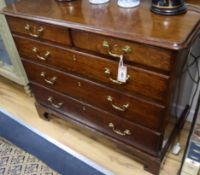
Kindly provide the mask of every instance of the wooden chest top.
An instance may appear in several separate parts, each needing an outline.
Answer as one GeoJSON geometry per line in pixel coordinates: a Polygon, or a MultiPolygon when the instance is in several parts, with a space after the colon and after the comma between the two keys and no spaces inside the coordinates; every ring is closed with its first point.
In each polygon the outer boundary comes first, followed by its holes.
{"type": "Polygon", "coordinates": [[[98,5],[91,5],[88,0],[77,0],[70,3],[59,3],[54,0],[22,0],[7,7],[3,12],[4,13],[27,74],[36,99],[36,106],[40,116],[47,119],[52,113],[54,117],[60,117],[87,129],[104,137],[116,148],[117,147],[138,158],[145,162],[145,169],[158,175],[161,163],[170,145],[184,122],[189,107],[187,104],[175,124],[172,112],[177,101],[176,89],[180,84],[179,77],[188,55],[189,48],[198,35],[200,26],[200,13],[189,5],[187,13],[179,16],[160,16],[150,12],[151,0],[142,0],[139,7],[128,9],[124,9],[117,6],[117,0],[110,0],[108,4],[98,5]],[[119,81],[117,77],[119,61],[122,56],[127,67],[127,74],[123,73],[125,81],[119,81]]]}
{"type": "Polygon", "coordinates": [[[176,16],[160,16],[152,13],[150,10],[151,0],[141,0],[141,4],[138,8],[125,9],[118,7],[116,1],[112,0],[109,3],[101,5],[93,5],[88,2],[88,0],[79,0],[69,3],[58,3],[54,0],[21,0],[21,1],[4,9],[4,14],[40,21],[67,27],[111,36],[127,40],[133,41],[175,50],[187,47],[197,32],[199,25],[200,13],[189,8],[187,14],[176,16]]]}

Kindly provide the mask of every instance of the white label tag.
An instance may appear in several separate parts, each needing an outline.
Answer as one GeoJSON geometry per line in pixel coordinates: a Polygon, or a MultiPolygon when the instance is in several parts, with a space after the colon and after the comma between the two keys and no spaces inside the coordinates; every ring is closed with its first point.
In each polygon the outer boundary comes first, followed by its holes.
{"type": "Polygon", "coordinates": [[[123,56],[121,56],[120,59],[118,69],[118,73],[117,80],[124,83],[127,81],[127,66],[124,66],[123,61],[123,56]]]}

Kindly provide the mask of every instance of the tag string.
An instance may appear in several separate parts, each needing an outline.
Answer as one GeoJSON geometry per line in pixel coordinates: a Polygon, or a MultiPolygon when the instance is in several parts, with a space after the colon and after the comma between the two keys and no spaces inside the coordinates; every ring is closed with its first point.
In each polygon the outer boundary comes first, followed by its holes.
{"type": "Polygon", "coordinates": [[[124,66],[123,61],[123,55],[120,56],[119,67],[123,67],[124,66]]]}

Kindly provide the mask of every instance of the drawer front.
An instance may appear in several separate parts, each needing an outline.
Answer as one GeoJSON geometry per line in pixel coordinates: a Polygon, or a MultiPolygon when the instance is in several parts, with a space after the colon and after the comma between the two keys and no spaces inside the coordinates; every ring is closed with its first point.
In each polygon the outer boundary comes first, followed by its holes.
{"type": "Polygon", "coordinates": [[[139,124],[143,126],[148,127],[159,132],[162,128],[162,123],[165,117],[165,108],[160,105],[156,105],[141,99],[131,96],[124,95],[124,94],[114,90],[106,87],[75,76],[51,69],[44,66],[38,65],[24,61],[23,63],[29,78],[32,81],[50,88],[73,97],[77,99],[97,107],[103,110],[108,111],[112,113],[128,120],[139,124]]]}
{"type": "Polygon", "coordinates": [[[30,40],[24,39],[20,37],[15,37],[15,42],[19,51],[21,57],[30,59],[30,60],[42,63],[47,65],[51,65],[55,66],[59,69],[73,72],[77,74],[80,74],[92,80],[106,84],[114,88],[137,95],[148,97],[162,104],[166,103],[166,97],[168,86],[169,80],[169,76],[164,75],[141,69],[132,66],[128,66],[128,72],[130,79],[126,83],[122,84],[117,81],[116,80],[118,68],[118,63],[110,60],[99,57],[86,54],[76,51],[68,50],[55,47],[30,40]]]}
{"type": "Polygon", "coordinates": [[[72,30],[72,36],[73,42],[76,47],[94,51],[97,53],[106,54],[104,55],[109,55],[112,57],[118,57],[118,55],[124,55],[125,59],[126,60],[139,64],[147,66],[168,72],[171,70],[174,63],[174,56],[173,52],[163,49],[151,47],[146,45],[129,42],[116,39],[109,37],[99,35],[85,32],[76,30],[72,30]]]}
{"type": "Polygon", "coordinates": [[[56,93],[49,89],[43,88],[32,84],[32,88],[36,98],[38,102],[42,104],[47,106],[52,109],[62,113],[73,119],[97,130],[101,132],[125,143],[136,147],[151,154],[157,154],[159,147],[160,135],[155,134],[148,130],[140,127],[118,117],[104,112],[94,108],[84,103],[78,101],[70,97],[66,96],[56,93]]]}
{"type": "Polygon", "coordinates": [[[11,32],[17,33],[20,34],[34,38],[47,40],[53,42],[66,45],[71,45],[70,37],[69,36],[69,32],[67,28],[62,28],[58,26],[45,24],[46,23],[41,23],[29,20],[21,19],[7,16],[6,18],[10,28],[11,32]]]}

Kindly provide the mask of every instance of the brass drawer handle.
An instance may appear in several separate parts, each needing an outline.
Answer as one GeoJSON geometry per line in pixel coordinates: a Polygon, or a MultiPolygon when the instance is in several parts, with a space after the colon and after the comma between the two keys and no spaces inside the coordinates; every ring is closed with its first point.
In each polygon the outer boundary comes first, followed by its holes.
{"type": "Polygon", "coordinates": [[[104,68],[104,74],[108,77],[110,81],[116,84],[120,84],[118,85],[124,84],[130,79],[130,75],[127,75],[126,82],[121,82],[110,77],[111,76],[111,72],[109,68],[105,67],[107,68],[104,68]]]}
{"type": "Polygon", "coordinates": [[[42,55],[41,57],[40,53],[39,53],[37,48],[35,47],[33,47],[32,51],[35,53],[37,58],[41,60],[46,61],[47,58],[49,57],[50,53],[51,52],[47,51],[46,52],[43,57],[42,55]]]}
{"type": "Polygon", "coordinates": [[[49,84],[54,85],[57,79],[57,77],[53,76],[52,78],[48,79],[46,77],[46,73],[45,72],[41,72],[40,76],[41,74],[41,77],[43,77],[45,82],[49,84]]]}
{"type": "Polygon", "coordinates": [[[37,38],[41,35],[44,30],[44,28],[43,27],[39,27],[38,29],[34,26],[32,27],[28,24],[26,24],[25,29],[30,36],[37,38]]]}
{"type": "Polygon", "coordinates": [[[127,45],[121,48],[120,49],[122,53],[121,55],[117,54],[116,54],[112,52],[114,48],[118,48],[119,47],[116,43],[111,49],[111,47],[108,41],[103,41],[102,46],[107,49],[107,51],[110,56],[120,58],[123,54],[127,54],[131,52],[132,51],[130,46],[127,45]]]}
{"type": "Polygon", "coordinates": [[[123,107],[116,106],[118,105],[113,104],[113,98],[110,96],[108,96],[107,99],[108,102],[110,102],[112,107],[117,110],[120,111],[124,112],[127,108],[128,110],[129,104],[130,103],[128,103],[124,105],[121,106],[123,107]]]}
{"type": "Polygon", "coordinates": [[[113,132],[119,135],[123,136],[127,135],[131,135],[131,134],[130,130],[127,129],[123,131],[121,131],[117,129],[115,129],[115,127],[113,123],[109,123],[108,125],[111,129],[112,127],[113,132]]]}
{"type": "Polygon", "coordinates": [[[60,102],[56,104],[54,104],[53,100],[54,102],[54,98],[53,97],[49,97],[48,99],[48,103],[49,101],[51,105],[56,108],[59,109],[64,105],[62,104],[64,103],[60,102]]]}

